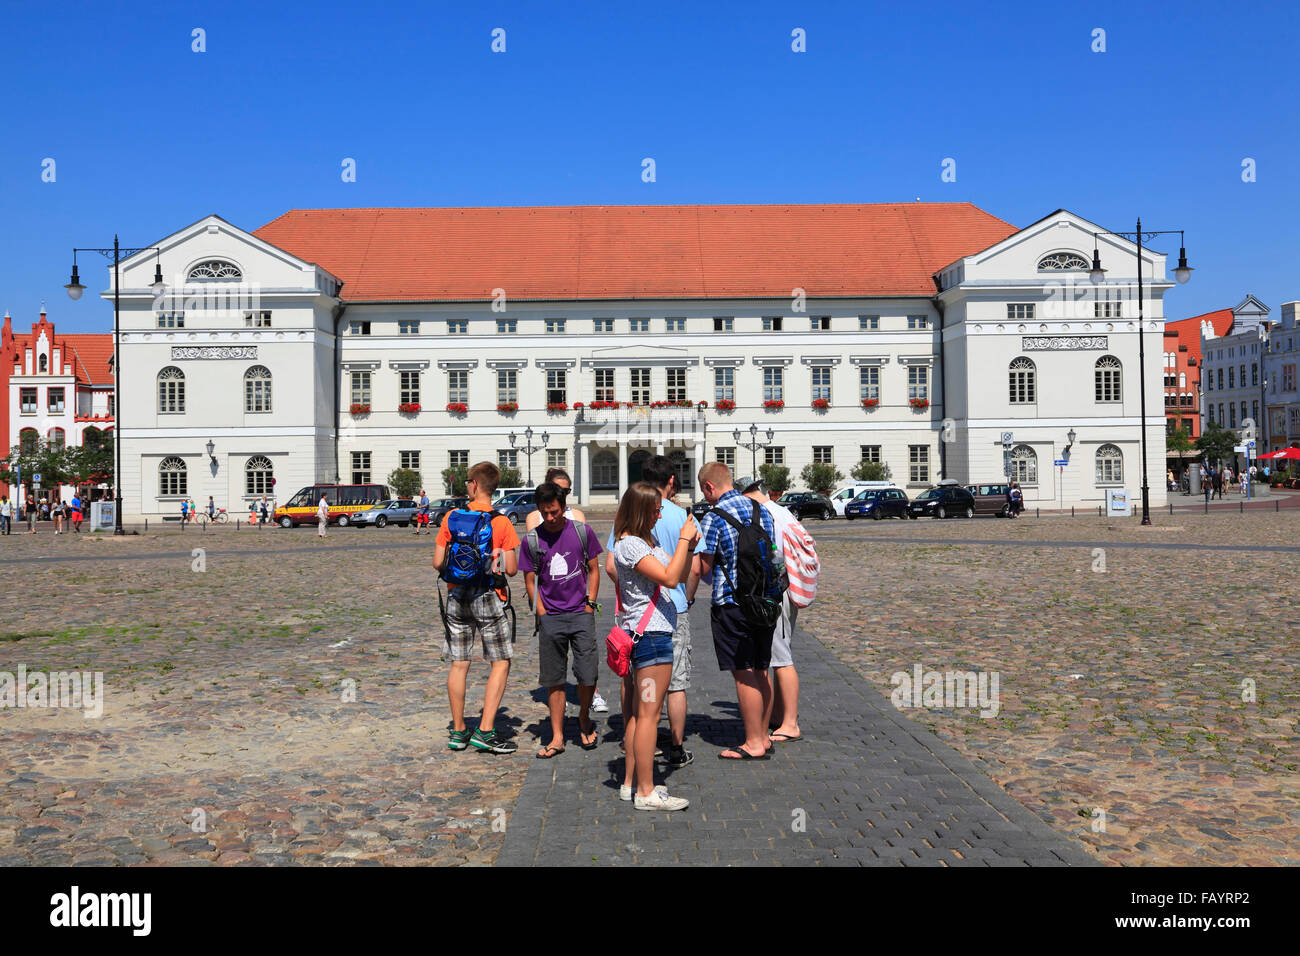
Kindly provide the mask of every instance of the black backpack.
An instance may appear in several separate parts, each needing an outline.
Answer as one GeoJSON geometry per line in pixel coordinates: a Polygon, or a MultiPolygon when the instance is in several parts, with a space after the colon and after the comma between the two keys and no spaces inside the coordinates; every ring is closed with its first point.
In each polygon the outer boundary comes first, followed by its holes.
{"type": "Polygon", "coordinates": [[[783,593],[788,581],[777,567],[775,545],[762,525],[758,502],[751,502],[750,522],[743,524],[721,508],[713,509],[717,515],[737,530],[736,553],[736,575],[730,581],[734,598],[748,624],[757,629],[772,630],[781,617],[783,593]]]}

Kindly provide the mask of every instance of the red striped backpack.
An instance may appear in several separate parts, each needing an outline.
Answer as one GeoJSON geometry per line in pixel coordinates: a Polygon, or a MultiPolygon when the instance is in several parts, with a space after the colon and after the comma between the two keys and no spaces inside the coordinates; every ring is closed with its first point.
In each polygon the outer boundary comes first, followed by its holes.
{"type": "Polygon", "coordinates": [[[800,608],[807,608],[815,600],[820,564],[813,538],[798,520],[794,520],[786,525],[783,536],[783,553],[786,571],[789,581],[788,597],[791,605],[800,608]]]}

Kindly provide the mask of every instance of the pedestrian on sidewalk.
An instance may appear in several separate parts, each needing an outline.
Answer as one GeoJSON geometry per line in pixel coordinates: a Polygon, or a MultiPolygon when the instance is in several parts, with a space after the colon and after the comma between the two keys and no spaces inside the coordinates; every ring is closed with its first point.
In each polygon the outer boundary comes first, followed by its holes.
{"type": "Polygon", "coordinates": [[[36,505],[28,495],[25,508],[29,534],[36,534],[36,521],[38,510],[36,505]]]}
{"type": "Polygon", "coordinates": [[[268,522],[270,515],[270,510],[268,501],[266,496],[263,495],[260,502],[259,513],[259,519],[261,524],[265,524],[268,522]]]}
{"type": "Polygon", "coordinates": [[[486,460],[469,468],[466,481],[469,503],[446,514],[435,539],[433,565],[448,588],[444,618],[446,637],[444,652],[451,662],[446,682],[452,721],[447,747],[460,752],[470,747],[495,754],[514,754],[518,744],[497,736],[494,726],[507,683],[513,653],[514,633],[506,612],[509,595],[505,577],[517,574],[519,539],[510,520],[494,511],[491,499],[500,482],[500,469],[486,460]],[[476,635],[481,643],[483,658],[491,664],[479,726],[471,733],[464,719],[467,676],[476,635]]]}
{"type": "Polygon", "coordinates": [[[1213,497],[1222,499],[1223,495],[1224,475],[1224,469],[1221,467],[1213,471],[1213,497]]]}
{"type": "Polygon", "coordinates": [[[538,759],[549,759],[565,751],[563,728],[566,704],[566,680],[571,652],[573,672],[578,687],[580,746],[585,750],[596,749],[599,734],[589,715],[599,665],[594,616],[598,606],[600,544],[594,532],[583,522],[564,518],[564,498],[554,483],[544,482],[535,489],[535,500],[542,524],[526,533],[519,561],[529,598],[537,615],[539,646],[539,682],[547,691],[552,734],[549,743],[537,752],[538,759]]]}
{"type": "Polygon", "coordinates": [[[74,494],[70,506],[70,515],[72,526],[74,533],[79,533],[81,524],[83,517],[82,510],[84,506],[83,502],[79,494],[74,494]]]}
{"type": "Polygon", "coordinates": [[[11,523],[13,507],[7,495],[0,496],[0,534],[7,535],[11,535],[11,523]]]}
{"type": "Polygon", "coordinates": [[[421,489],[418,505],[418,509],[413,522],[414,527],[413,532],[415,535],[421,533],[422,528],[425,533],[428,533],[430,502],[425,491],[421,489]]]}
{"type": "Polygon", "coordinates": [[[625,730],[625,771],[619,799],[633,800],[636,810],[684,810],[690,803],[684,798],[670,796],[666,787],[653,785],[653,776],[658,722],[673,664],[673,635],[678,615],[669,592],[688,576],[699,529],[688,514],[671,556],[657,542],[653,532],[662,512],[660,491],[644,480],[632,485],[622,497],[615,519],[615,545],[613,550],[618,577],[617,600],[620,626],[633,637],[630,697],[634,711],[625,730]]]}
{"type": "Polygon", "coordinates": [[[62,500],[56,500],[52,508],[52,512],[54,519],[55,535],[63,533],[63,526],[64,510],[62,500]]]}
{"type": "Polygon", "coordinates": [[[329,515],[329,508],[326,493],[322,491],[317,511],[318,527],[318,538],[325,538],[329,515]]]}
{"type": "Polygon", "coordinates": [[[1207,507],[1211,497],[1213,476],[1213,472],[1208,472],[1202,476],[1202,491],[1204,495],[1205,503],[1207,507]]]}

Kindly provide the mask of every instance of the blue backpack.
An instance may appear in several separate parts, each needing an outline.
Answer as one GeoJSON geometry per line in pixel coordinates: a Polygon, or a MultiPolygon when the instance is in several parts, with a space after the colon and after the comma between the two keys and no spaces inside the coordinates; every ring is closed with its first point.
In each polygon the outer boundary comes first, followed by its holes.
{"type": "Polygon", "coordinates": [[[447,514],[444,520],[450,539],[443,568],[440,575],[442,580],[451,584],[485,589],[492,586],[491,562],[492,554],[492,532],[491,523],[497,512],[483,512],[466,509],[455,509],[447,514]]]}

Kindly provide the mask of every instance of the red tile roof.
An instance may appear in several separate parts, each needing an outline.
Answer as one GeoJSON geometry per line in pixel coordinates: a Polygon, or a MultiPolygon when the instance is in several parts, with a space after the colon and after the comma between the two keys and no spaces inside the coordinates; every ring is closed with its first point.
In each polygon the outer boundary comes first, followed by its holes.
{"type": "Polygon", "coordinates": [[[348,301],[474,301],[491,299],[498,288],[515,300],[581,300],[659,298],[790,297],[796,287],[812,296],[934,295],[933,274],[962,256],[983,250],[1017,231],[1015,227],[967,203],[897,203],[858,205],[639,206],[324,209],[290,211],[255,231],[256,235],[302,259],[317,264],[344,281],[341,297],[348,301]]]}
{"type": "Polygon", "coordinates": [[[112,363],[113,353],[113,337],[111,333],[100,334],[67,334],[58,336],[58,340],[62,342],[67,350],[66,355],[74,359],[74,370],[78,381],[99,385],[113,385],[112,363]]]}
{"type": "Polygon", "coordinates": [[[1222,309],[1199,315],[1165,323],[1165,335],[1176,334],[1179,345],[1188,345],[1187,356],[1195,358],[1198,364],[1201,358],[1201,324],[1206,321],[1211,322],[1216,335],[1221,337],[1229,333],[1235,320],[1231,309],[1222,309]]]}

